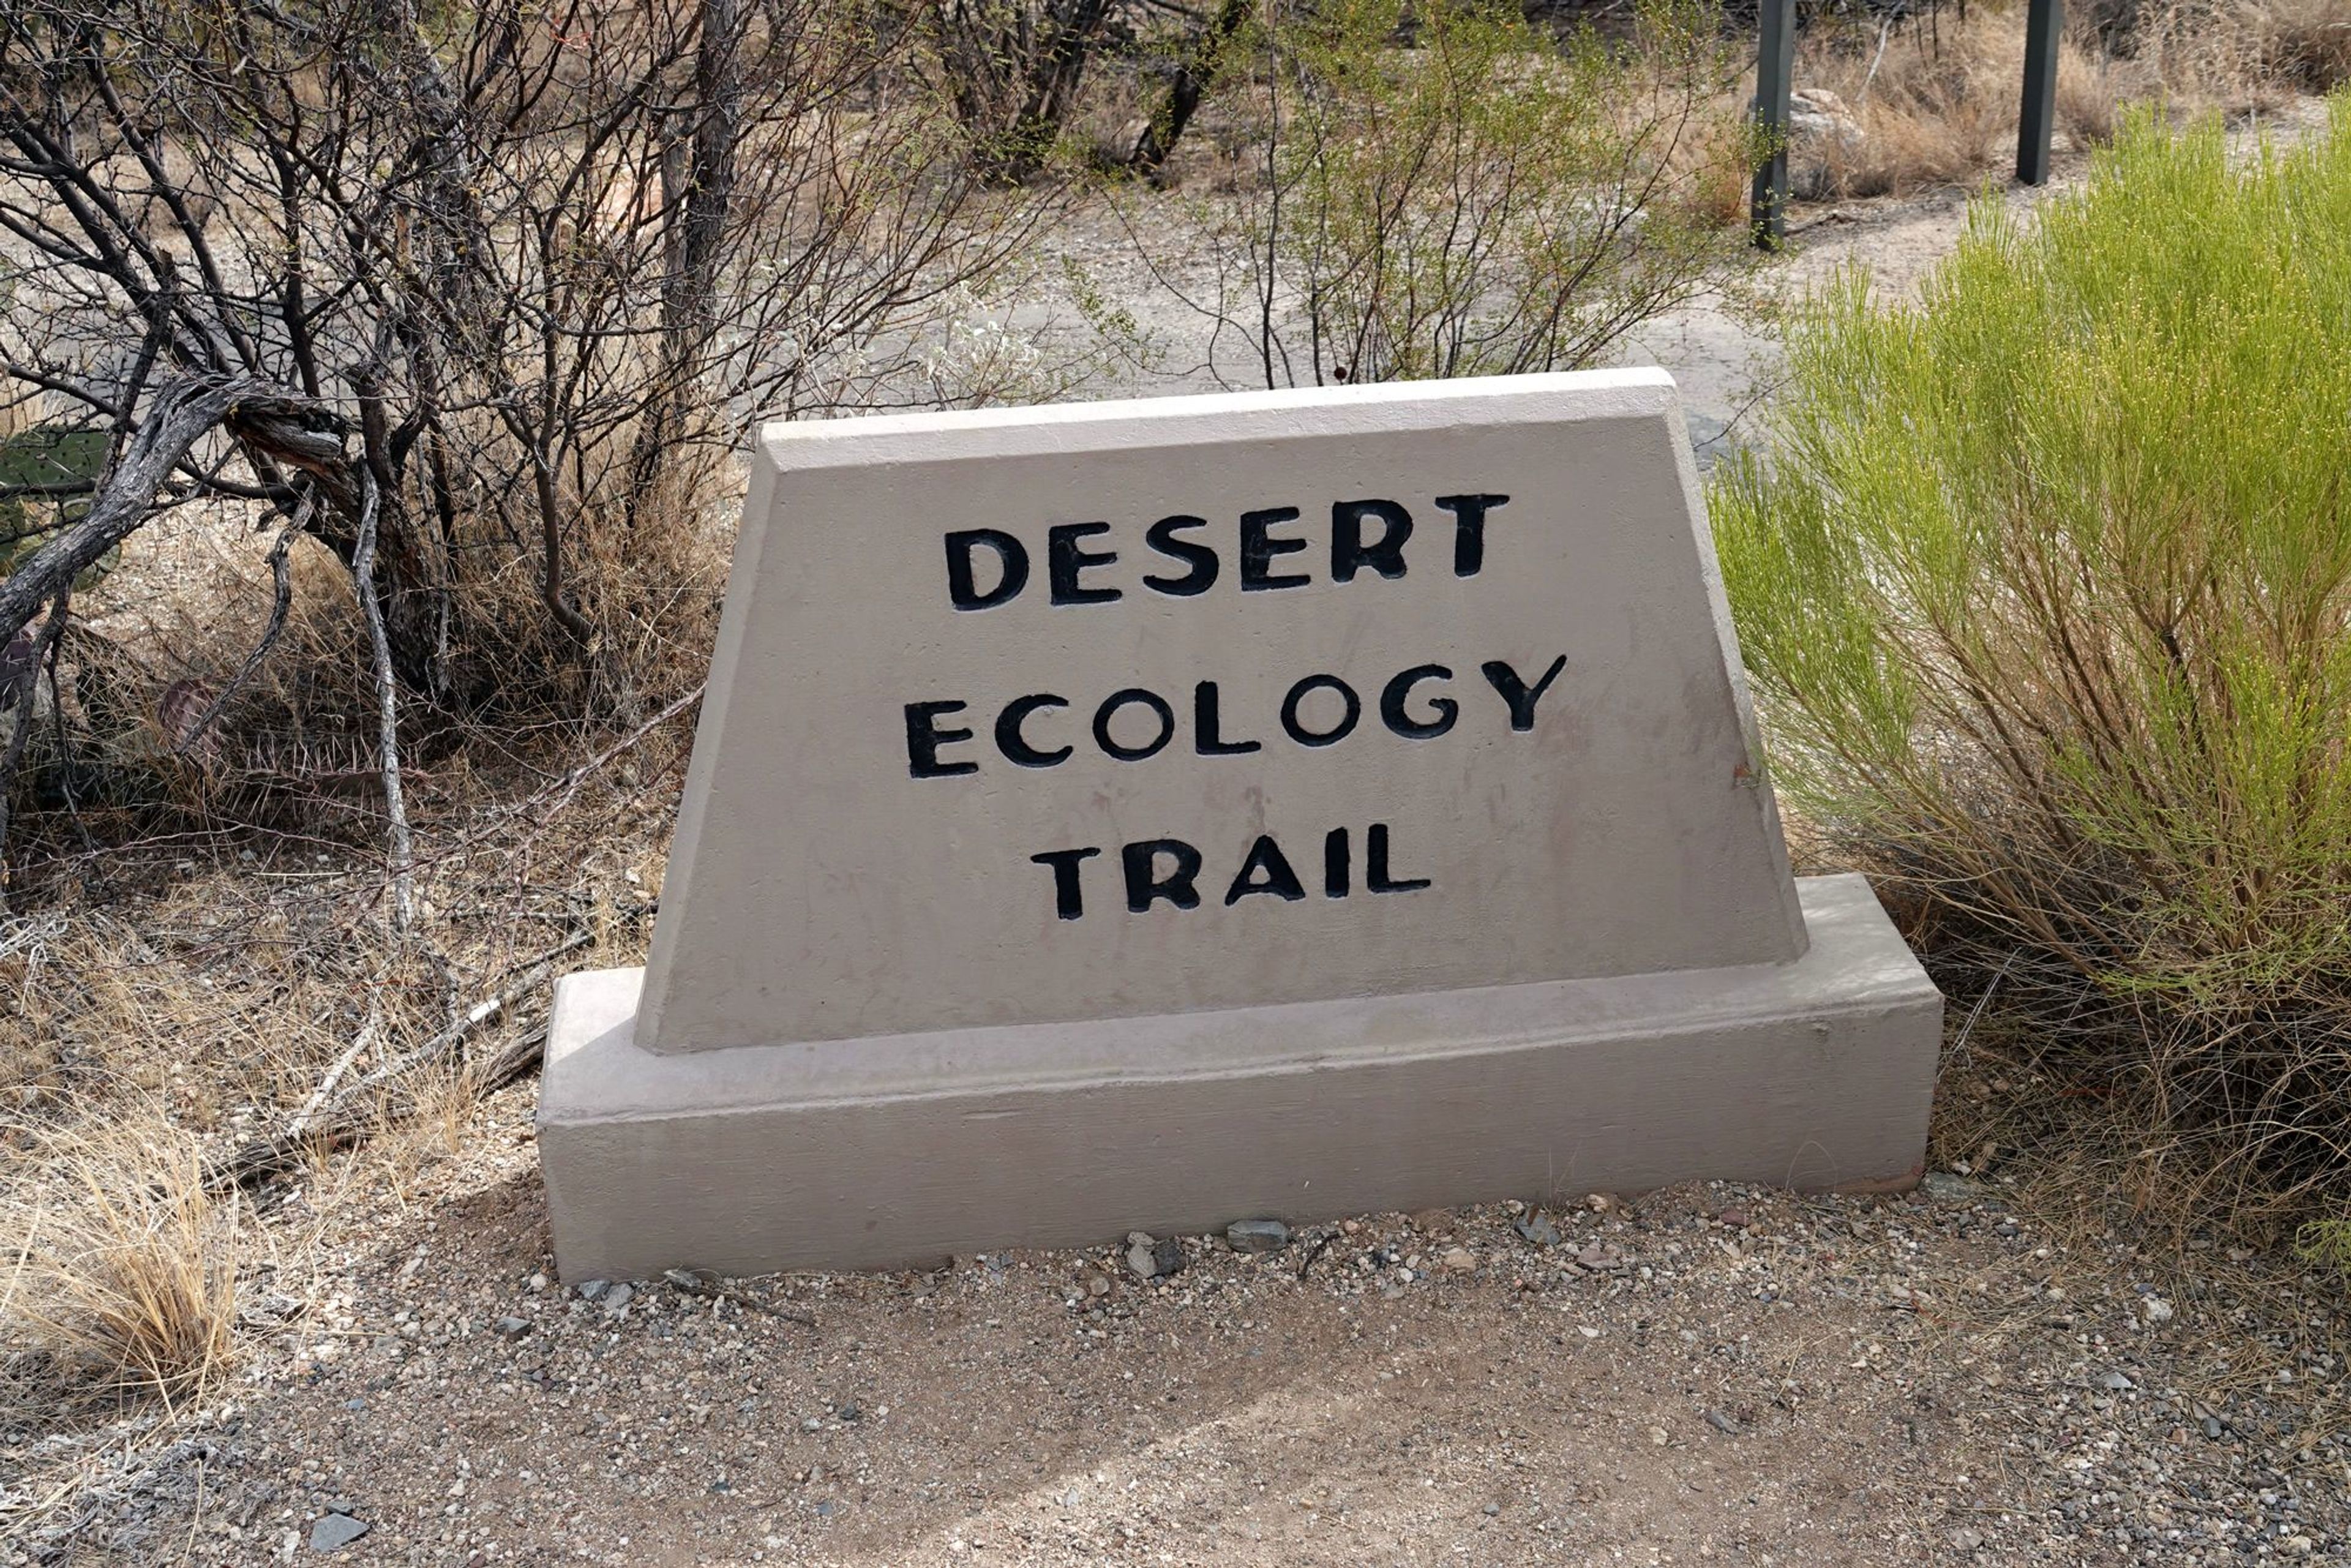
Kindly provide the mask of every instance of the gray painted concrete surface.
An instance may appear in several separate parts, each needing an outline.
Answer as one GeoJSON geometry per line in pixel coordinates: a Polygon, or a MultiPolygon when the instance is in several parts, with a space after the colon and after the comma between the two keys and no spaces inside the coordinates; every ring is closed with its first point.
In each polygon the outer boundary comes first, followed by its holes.
{"type": "Polygon", "coordinates": [[[1261,1215],[1299,1220],[1519,1197],[1533,1200],[1714,1177],[1819,1188],[1908,1185],[1918,1174],[1939,1037],[1941,999],[1859,876],[1798,882],[1811,946],[1792,962],[1185,1013],[654,1056],[632,1039],[643,970],[590,972],[560,981],[547,1050],[538,1131],[559,1259],[566,1278],[636,1277],[679,1266],[727,1270],[933,1267],[953,1251],[1107,1243],[1132,1229],[1195,1234],[1261,1215]]]}
{"type": "Polygon", "coordinates": [[[559,986],[542,1088],[540,1146],[560,1268],[570,1276],[931,1265],[948,1253],[1220,1229],[1238,1218],[1299,1218],[1724,1177],[1811,1186],[1898,1184],[1917,1175],[1938,1038],[1940,999],[1859,879],[1792,879],[1673,382],[1655,369],[838,421],[764,430],[647,968],[570,977],[559,986]]]}

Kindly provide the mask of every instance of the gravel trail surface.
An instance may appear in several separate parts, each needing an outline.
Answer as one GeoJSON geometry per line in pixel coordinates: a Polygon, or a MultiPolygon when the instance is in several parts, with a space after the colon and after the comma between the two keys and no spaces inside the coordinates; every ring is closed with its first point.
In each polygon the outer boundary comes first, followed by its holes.
{"type": "MultiPolygon", "coordinates": [[[[71,1465],[97,1469],[77,1507],[21,1537],[10,1563],[811,1564],[2206,1563],[2346,1560],[2351,1444],[2312,1430],[2284,1386],[2340,1379],[2342,1365],[2270,1333],[2266,1380],[2213,1390],[2212,1342],[2262,1354],[2262,1321],[2155,1278],[2120,1240],[2059,1241],[2011,1211],[2001,1188],[1940,1174],[1909,1197],[1812,1197],[1710,1185],[1626,1200],[1598,1195],[1302,1227],[1272,1251],[1237,1252],[1221,1238],[1182,1237],[1176,1271],[1146,1279],[1153,1249],[988,1255],[899,1275],[555,1282],[523,1089],[486,1104],[455,1155],[433,1143],[381,1193],[337,1193],[320,1267],[224,1405],[156,1433],[154,1412],[8,1445],[9,1486],[31,1494],[71,1465]]],[[[271,1222],[298,1228],[308,1196],[296,1192],[271,1222]]]]}

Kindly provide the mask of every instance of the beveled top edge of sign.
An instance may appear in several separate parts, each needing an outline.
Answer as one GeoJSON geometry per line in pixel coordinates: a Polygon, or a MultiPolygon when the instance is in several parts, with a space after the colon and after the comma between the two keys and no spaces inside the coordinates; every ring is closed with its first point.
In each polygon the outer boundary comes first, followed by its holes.
{"type": "Polygon", "coordinates": [[[1605,370],[1109,400],[1096,402],[765,423],[758,429],[757,444],[779,470],[808,470],[883,462],[936,462],[960,458],[1114,450],[1129,444],[1146,425],[1150,444],[1175,445],[1246,439],[1276,440],[1435,428],[1469,414],[1485,423],[1576,422],[1659,414],[1672,406],[1677,392],[1670,373],[1654,366],[1605,370]],[[1295,422],[1274,431],[1257,423],[1272,411],[1295,415],[1295,422]]]}

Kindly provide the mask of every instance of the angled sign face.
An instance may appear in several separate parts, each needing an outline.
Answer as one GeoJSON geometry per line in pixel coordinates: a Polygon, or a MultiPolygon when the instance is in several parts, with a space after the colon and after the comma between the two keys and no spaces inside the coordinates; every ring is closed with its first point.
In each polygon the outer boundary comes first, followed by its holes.
{"type": "Polygon", "coordinates": [[[1805,932],[1759,758],[1674,391],[1660,371],[1627,371],[776,425],[763,433],[636,1030],[642,1047],[664,1054],[1785,962],[1803,953],[1805,932]]]}

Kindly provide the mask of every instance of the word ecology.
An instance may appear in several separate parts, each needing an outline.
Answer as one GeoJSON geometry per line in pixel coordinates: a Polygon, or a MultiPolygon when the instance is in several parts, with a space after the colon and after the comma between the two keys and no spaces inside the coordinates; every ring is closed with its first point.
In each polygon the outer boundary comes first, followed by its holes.
{"type": "MultiPolygon", "coordinates": [[[[1186,730],[1172,700],[1149,687],[1123,686],[1085,706],[1052,691],[1021,693],[994,707],[986,742],[958,720],[972,706],[966,698],[918,700],[904,706],[908,774],[915,779],[961,778],[981,773],[983,745],[1013,767],[1046,770],[1071,761],[1081,739],[1109,760],[1137,765],[1161,755],[1186,730]],[[1051,721],[1081,705],[1091,711],[1063,734],[1051,721]]],[[[1143,532],[1146,550],[1183,570],[1144,573],[1134,589],[1180,601],[1228,590],[1249,594],[1311,586],[1313,576],[1284,558],[1309,554],[1316,541],[1289,530],[1302,520],[1300,507],[1285,506],[1240,512],[1229,579],[1205,517],[1181,513],[1161,517],[1143,532]]],[[[1369,498],[1335,501],[1329,507],[1328,580],[1344,585],[1367,572],[1392,581],[1408,576],[1416,517],[1401,501],[1369,498]]],[[[1034,554],[1021,537],[1002,528],[950,529],[944,536],[946,599],[956,612],[987,612],[1018,601],[1030,584],[1034,554]]],[[[1130,591],[1111,580],[1123,552],[1102,546],[1113,525],[1094,521],[1050,525],[1045,530],[1046,598],[1053,607],[1117,604],[1130,591]]],[[[1334,747],[1354,735],[1366,717],[1365,692],[1337,673],[1310,672],[1289,683],[1274,713],[1257,716],[1289,742],[1310,750],[1334,747]]],[[[1400,669],[1372,688],[1376,724],[1400,741],[1420,743],[1451,735],[1463,717],[1451,665],[1431,661],[1400,669]]],[[[1184,839],[1156,838],[1123,843],[1117,855],[1127,912],[1140,915],[1162,901],[1179,910],[1199,907],[1203,852],[1184,839]]],[[[1481,661],[1477,670],[1495,698],[1489,716],[1519,735],[1533,730],[1539,705],[1567,663],[1562,653],[1531,677],[1505,658],[1481,661]]],[[[1487,562],[1489,517],[1511,499],[1506,493],[1469,493],[1434,497],[1452,525],[1444,569],[1460,580],[1478,576],[1487,562]]],[[[1294,902],[1307,898],[1305,883],[1274,835],[1260,832],[1247,846],[1221,900],[1228,907],[1253,895],[1294,902]]],[[[1228,734],[1222,686],[1215,678],[1195,681],[1187,698],[1189,750],[1202,758],[1245,757],[1266,744],[1246,728],[1228,734]]],[[[1104,849],[1091,845],[1040,851],[1028,858],[1050,871],[1056,917],[1074,921],[1086,914],[1082,867],[1104,849]]],[[[1417,891],[1432,882],[1392,873],[1390,826],[1374,822],[1365,831],[1363,890],[1374,894],[1417,891]]],[[[1351,830],[1340,826],[1322,832],[1320,852],[1323,896],[1344,899],[1353,888],[1351,830]]]]}

